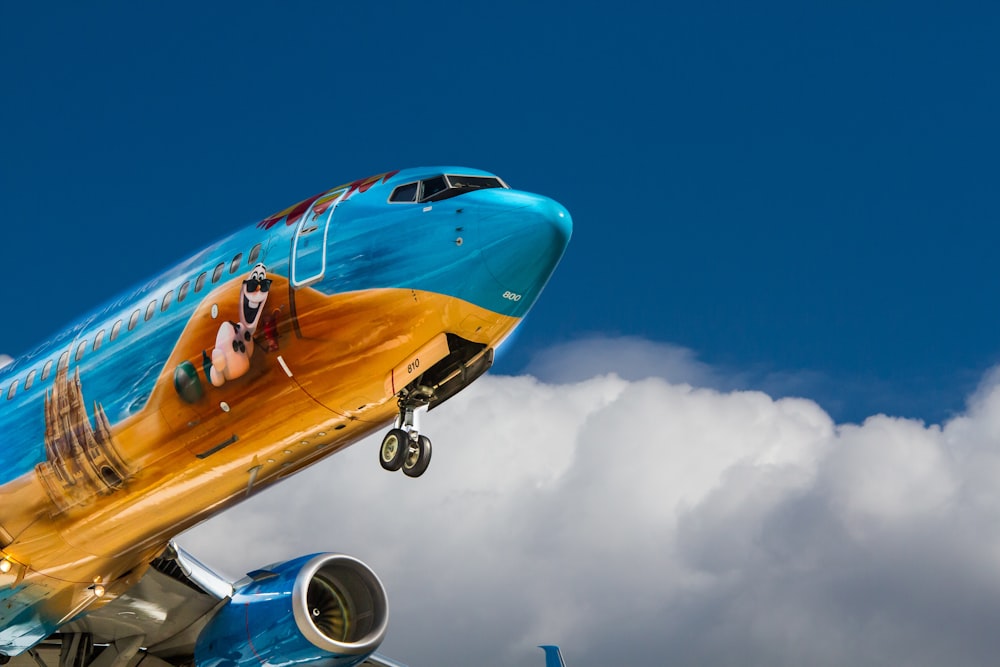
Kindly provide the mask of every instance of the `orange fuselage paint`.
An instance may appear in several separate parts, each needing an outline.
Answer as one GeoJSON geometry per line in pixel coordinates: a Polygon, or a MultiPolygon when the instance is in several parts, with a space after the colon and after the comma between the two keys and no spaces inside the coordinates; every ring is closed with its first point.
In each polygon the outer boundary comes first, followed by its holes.
{"type": "Polygon", "coordinates": [[[221,322],[212,316],[213,304],[230,302],[240,287],[238,280],[219,287],[202,301],[162,370],[145,409],[113,427],[111,435],[127,466],[134,471],[116,491],[60,504],[36,473],[0,488],[0,523],[14,539],[3,551],[17,566],[24,566],[19,584],[42,586],[74,613],[108,602],[138,579],[150,559],[175,535],[270,484],[344,448],[394,419],[398,411],[394,394],[388,390],[400,366],[426,350],[438,357],[434,341],[446,332],[494,348],[516,326],[518,319],[496,314],[451,297],[405,289],[386,289],[327,296],[305,287],[295,292],[297,322],[292,322],[288,281],[276,276],[267,306],[277,323],[277,350],[258,349],[246,376],[214,388],[204,374],[204,341],[212,339],[221,322]],[[196,368],[205,394],[192,404],[182,399],[174,385],[175,369],[186,360],[196,368]],[[105,586],[107,594],[98,599],[91,590],[96,580],[105,586]]]}

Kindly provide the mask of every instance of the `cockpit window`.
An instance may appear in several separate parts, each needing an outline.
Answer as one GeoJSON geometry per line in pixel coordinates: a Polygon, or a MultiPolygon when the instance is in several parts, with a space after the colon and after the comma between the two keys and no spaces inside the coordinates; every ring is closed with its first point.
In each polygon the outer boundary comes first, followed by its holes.
{"type": "Polygon", "coordinates": [[[468,176],[448,174],[431,177],[420,182],[401,185],[394,189],[388,200],[395,203],[434,202],[457,196],[473,190],[508,187],[501,179],[491,176],[468,176]]]}
{"type": "Polygon", "coordinates": [[[423,189],[421,201],[434,201],[435,196],[447,191],[448,185],[443,175],[422,181],[423,189]]]}
{"type": "Polygon", "coordinates": [[[419,182],[412,183],[400,186],[395,189],[389,199],[390,202],[416,202],[419,182]]]}
{"type": "Polygon", "coordinates": [[[423,181],[423,192],[421,198],[422,202],[429,202],[439,201],[463,194],[473,190],[496,188],[505,188],[504,183],[498,177],[474,176],[446,175],[423,181]]]}
{"type": "Polygon", "coordinates": [[[448,175],[447,179],[451,188],[466,190],[497,188],[504,187],[500,179],[494,177],[470,176],[448,175]]]}

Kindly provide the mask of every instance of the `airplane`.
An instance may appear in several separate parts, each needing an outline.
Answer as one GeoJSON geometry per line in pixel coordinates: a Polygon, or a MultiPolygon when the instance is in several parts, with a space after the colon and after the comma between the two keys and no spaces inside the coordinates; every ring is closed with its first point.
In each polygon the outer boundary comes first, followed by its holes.
{"type": "MultiPolygon", "coordinates": [[[[477,169],[436,167],[391,171],[326,190],[222,239],[92,313],[31,352],[0,367],[0,663],[38,667],[157,667],[237,667],[282,664],[399,666],[376,652],[387,631],[389,603],[377,574],[355,557],[334,553],[311,554],[262,567],[231,583],[184,551],[173,539],[188,528],[389,425],[377,455],[382,468],[416,479],[426,472],[433,451],[420,419],[488,371],[495,353],[536,301],[567,247],[573,228],[567,209],[549,198],[511,188],[497,175],[477,169]]],[[[152,240],[169,229],[150,227],[143,234],[152,240]]]]}
{"type": "Polygon", "coordinates": [[[559,647],[554,645],[544,645],[539,646],[545,653],[546,660],[545,667],[566,667],[559,647]]]}

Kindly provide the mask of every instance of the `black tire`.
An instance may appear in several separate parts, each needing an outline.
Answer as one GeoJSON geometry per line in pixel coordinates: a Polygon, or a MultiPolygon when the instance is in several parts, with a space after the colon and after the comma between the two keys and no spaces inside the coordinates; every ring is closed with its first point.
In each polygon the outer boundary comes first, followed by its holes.
{"type": "Polygon", "coordinates": [[[419,436],[416,444],[412,443],[408,455],[403,462],[402,469],[406,476],[414,478],[421,476],[426,470],[431,460],[432,448],[430,439],[425,436],[419,436]]]}
{"type": "Polygon", "coordinates": [[[381,444],[379,452],[379,461],[383,469],[390,471],[396,471],[400,469],[406,459],[409,450],[410,438],[408,433],[401,429],[392,429],[386,435],[381,444]]]}

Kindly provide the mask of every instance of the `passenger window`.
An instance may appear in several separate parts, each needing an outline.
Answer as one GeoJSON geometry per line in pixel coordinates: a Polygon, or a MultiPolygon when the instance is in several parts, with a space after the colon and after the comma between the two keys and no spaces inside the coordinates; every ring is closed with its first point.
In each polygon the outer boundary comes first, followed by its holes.
{"type": "Polygon", "coordinates": [[[134,329],[138,321],[141,311],[136,309],[131,316],[128,325],[128,330],[131,331],[134,329]]]}
{"type": "Polygon", "coordinates": [[[195,282],[194,292],[199,292],[203,287],[206,279],[207,273],[203,271],[198,277],[195,282]]]}
{"type": "Polygon", "coordinates": [[[33,384],[37,371],[33,370],[28,373],[25,382],[24,389],[26,390],[30,389],[33,384]]]}
{"type": "Polygon", "coordinates": [[[87,345],[87,341],[83,340],[79,345],[76,352],[75,357],[75,361],[79,362],[82,358],[85,352],[87,345]]]}
{"type": "Polygon", "coordinates": [[[53,360],[49,360],[44,364],[42,372],[41,380],[46,380],[50,376],[53,363],[53,360]]]}
{"type": "Polygon", "coordinates": [[[188,290],[190,286],[190,281],[185,281],[179,289],[177,299],[178,302],[182,302],[185,298],[187,294],[188,290]]]}
{"type": "Polygon", "coordinates": [[[110,335],[110,340],[112,341],[116,340],[120,332],[122,324],[122,320],[119,320],[114,323],[110,335]]]}
{"type": "Polygon", "coordinates": [[[221,277],[225,268],[225,263],[221,263],[213,270],[212,281],[213,284],[217,283],[221,277]]]}
{"type": "Polygon", "coordinates": [[[166,293],[163,299],[160,309],[161,312],[165,312],[168,308],[171,302],[173,295],[173,291],[171,290],[166,293]]]}
{"type": "Polygon", "coordinates": [[[16,392],[18,385],[18,380],[15,380],[8,390],[7,395],[7,400],[12,399],[16,392]]]}
{"type": "Polygon", "coordinates": [[[149,321],[155,313],[156,307],[156,301],[155,299],[149,303],[145,312],[144,321],[149,321]]]}
{"type": "Polygon", "coordinates": [[[96,335],[95,340],[93,346],[93,351],[98,351],[102,345],[105,333],[105,329],[101,329],[96,335]]]}
{"type": "Polygon", "coordinates": [[[230,274],[236,273],[239,269],[242,258],[242,253],[238,253],[233,259],[230,265],[230,274]]]}
{"type": "Polygon", "coordinates": [[[57,372],[60,371],[68,369],[69,354],[70,354],[68,350],[62,353],[59,358],[57,366],[57,372]]]}
{"type": "Polygon", "coordinates": [[[417,192],[419,183],[415,182],[397,187],[390,197],[390,202],[415,202],[417,197],[417,192]]]}
{"type": "Polygon", "coordinates": [[[257,243],[251,250],[249,254],[248,261],[248,265],[254,265],[257,263],[261,250],[261,244],[257,243]]]}

